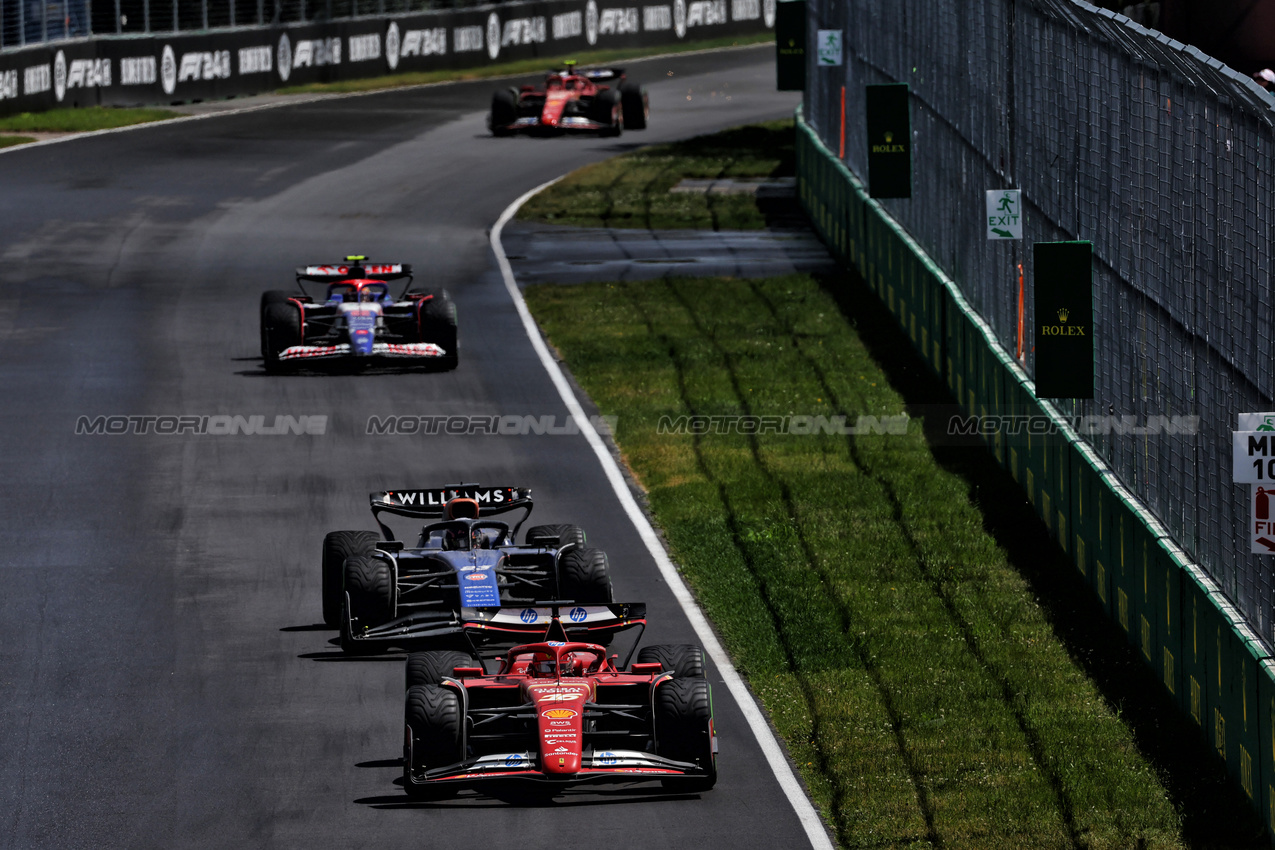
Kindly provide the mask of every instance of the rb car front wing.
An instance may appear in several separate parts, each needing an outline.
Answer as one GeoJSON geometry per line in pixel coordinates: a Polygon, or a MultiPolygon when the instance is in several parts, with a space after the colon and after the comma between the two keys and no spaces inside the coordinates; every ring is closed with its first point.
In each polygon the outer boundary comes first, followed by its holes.
{"type": "Polygon", "coordinates": [[[342,343],[331,345],[300,345],[287,348],[278,355],[279,361],[301,361],[358,357],[375,357],[408,359],[437,358],[445,356],[446,352],[439,346],[433,343],[390,343],[378,342],[373,344],[369,355],[354,355],[352,346],[348,343],[342,343]]]}

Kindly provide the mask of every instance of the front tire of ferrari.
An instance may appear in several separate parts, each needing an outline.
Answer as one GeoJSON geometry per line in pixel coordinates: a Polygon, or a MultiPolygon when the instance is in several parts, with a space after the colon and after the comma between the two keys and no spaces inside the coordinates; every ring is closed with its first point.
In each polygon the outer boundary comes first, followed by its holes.
{"type": "Polygon", "coordinates": [[[665,784],[670,790],[699,791],[709,790],[715,785],[716,777],[715,755],[713,751],[713,733],[711,692],[708,682],[703,679],[674,679],[658,685],[655,696],[655,726],[657,755],[677,761],[696,763],[704,773],[693,780],[670,781],[665,784]]]}
{"type": "Polygon", "coordinates": [[[404,772],[404,789],[415,799],[437,799],[455,793],[455,786],[416,786],[411,782],[412,773],[449,765],[461,760],[461,737],[462,717],[458,695],[450,688],[429,684],[413,686],[407,690],[405,701],[404,772]]]}
{"type": "Polygon", "coordinates": [[[527,545],[538,545],[562,549],[568,546],[584,547],[586,540],[585,532],[579,526],[570,524],[534,526],[526,532],[525,541],[527,545]]]}
{"type": "Polygon", "coordinates": [[[442,650],[411,652],[406,659],[406,689],[410,691],[414,686],[431,685],[441,685],[444,677],[453,677],[454,668],[482,666],[479,662],[465,652],[442,650]]]}
{"type": "Polygon", "coordinates": [[[493,136],[508,136],[512,132],[507,128],[517,120],[518,105],[518,96],[517,91],[511,88],[494,92],[492,97],[491,108],[488,118],[488,126],[493,136]]]}
{"type": "Polygon", "coordinates": [[[665,672],[671,672],[678,679],[705,679],[704,652],[698,645],[651,645],[641,649],[637,657],[637,663],[660,663],[665,672]]]}
{"type": "Polygon", "coordinates": [[[346,608],[342,623],[342,649],[350,653],[356,653],[361,649],[354,639],[354,635],[388,621],[394,614],[394,585],[392,568],[384,559],[365,555],[354,555],[345,561],[343,572],[344,593],[346,608]]]}
{"type": "Polygon", "coordinates": [[[609,564],[607,556],[603,550],[590,548],[573,548],[560,556],[558,561],[560,598],[582,604],[605,604],[613,601],[613,589],[609,574],[609,564]]]}
{"type": "Polygon", "coordinates": [[[366,531],[335,531],[326,535],[323,542],[321,566],[322,610],[324,623],[335,628],[340,623],[343,600],[343,572],[346,559],[355,555],[370,555],[374,550],[378,538],[375,533],[366,531]]]}
{"type": "Polygon", "coordinates": [[[618,137],[622,134],[624,117],[621,102],[621,94],[613,88],[598,94],[594,101],[592,109],[593,120],[600,124],[607,125],[605,129],[599,131],[599,135],[605,137],[618,137]]]}
{"type": "Polygon", "coordinates": [[[641,130],[646,129],[649,115],[649,98],[645,88],[633,83],[625,83],[620,90],[624,129],[631,130],[641,130]]]}

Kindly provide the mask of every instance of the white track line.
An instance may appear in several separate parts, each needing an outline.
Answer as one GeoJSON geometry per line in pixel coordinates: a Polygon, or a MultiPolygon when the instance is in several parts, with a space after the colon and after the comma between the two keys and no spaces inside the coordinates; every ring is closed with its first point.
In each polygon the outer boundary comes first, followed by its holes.
{"type": "Polygon", "coordinates": [[[756,703],[676,569],[649,521],[636,502],[617,463],[588,418],[560,368],[548,349],[518,287],[501,242],[503,227],[527,200],[558,181],[560,177],[527,192],[506,208],[491,230],[490,241],[508,291],[534,349],[568,409],[599,461],[614,492],[657,565],[661,573],[745,717],[775,776],[802,824],[814,850],[833,850],[833,846],[821,820],[796,778],[785,754],[756,703]]]}

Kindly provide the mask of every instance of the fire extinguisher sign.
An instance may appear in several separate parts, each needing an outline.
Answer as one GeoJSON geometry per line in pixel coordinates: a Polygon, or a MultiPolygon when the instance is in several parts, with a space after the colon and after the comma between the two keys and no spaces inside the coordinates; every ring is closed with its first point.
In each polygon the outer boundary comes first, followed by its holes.
{"type": "Polygon", "coordinates": [[[1275,555],[1275,485],[1252,484],[1251,489],[1250,530],[1251,550],[1254,554],[1275,555]]]}

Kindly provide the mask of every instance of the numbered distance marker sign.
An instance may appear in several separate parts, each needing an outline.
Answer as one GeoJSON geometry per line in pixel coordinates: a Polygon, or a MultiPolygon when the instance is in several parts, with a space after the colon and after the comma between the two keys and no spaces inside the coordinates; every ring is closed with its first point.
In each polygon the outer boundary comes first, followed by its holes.
{"type": "Polygon", "coordinates": [[[1233,479],[1234,483],[1259,484],[1275,488],[1275,431],[1233,431],[1233,479]]]}

